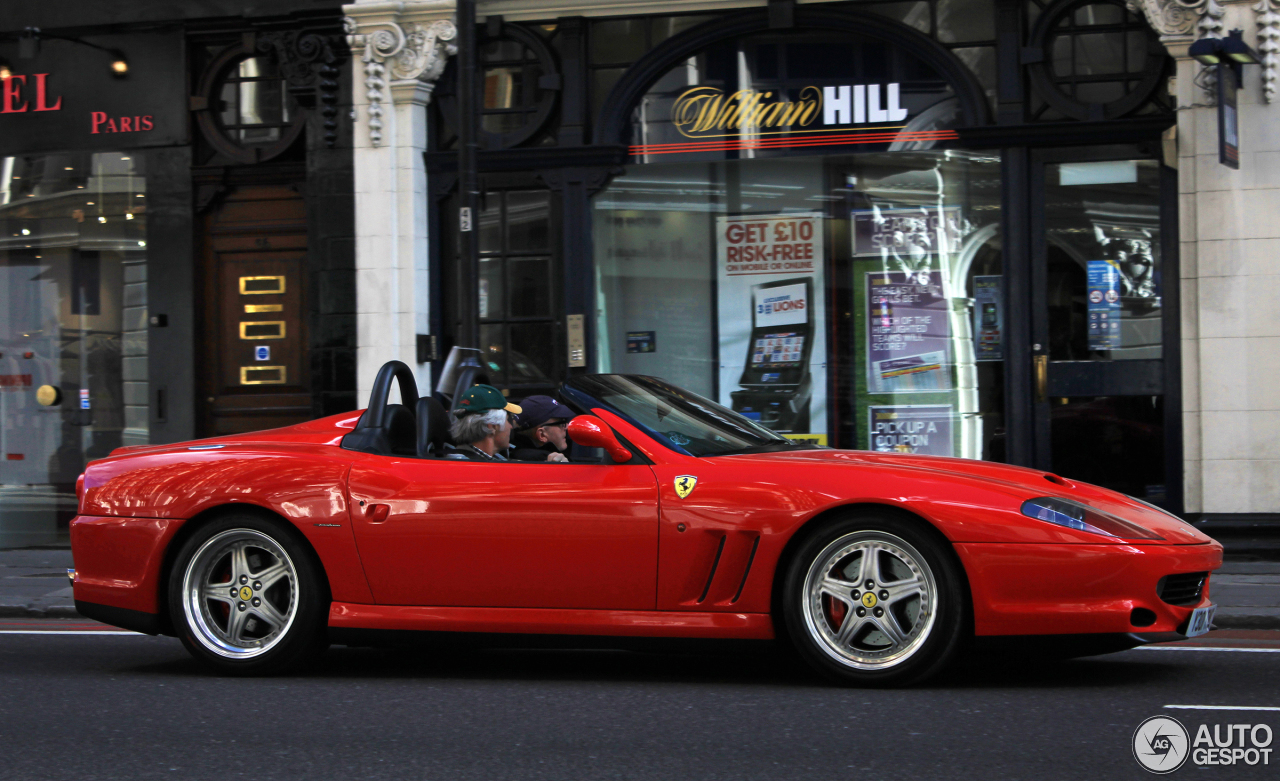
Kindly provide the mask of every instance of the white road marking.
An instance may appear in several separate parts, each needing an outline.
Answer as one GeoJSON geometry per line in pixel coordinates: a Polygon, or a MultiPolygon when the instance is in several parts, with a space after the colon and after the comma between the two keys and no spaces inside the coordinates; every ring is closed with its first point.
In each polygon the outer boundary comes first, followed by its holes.
{"type": "Polygon", "coordinates": [[[100,636],[146,636],[139,633],[120,630],[111,631],[91,630],[78,631],[74,630],[0,630],[0,634],[7,635],[55,635],[100,636]]]}
{"type": "Polygon", "coordinates": [[[1280,648],[1253,648],[1231,647],[1175,646],[1137,646],[1134,650],[1159,651],[1192,651],[1225,652],[1270,653],[1280,653],[1280,648]]]}
{"type": "Polygon", "coordinates": [[[1232,706],[1210,705],[1164,705],[1165,709],[1211,710],[1236,711],[1280,711],[1280,707],[1266,706],[1232,706]]]}

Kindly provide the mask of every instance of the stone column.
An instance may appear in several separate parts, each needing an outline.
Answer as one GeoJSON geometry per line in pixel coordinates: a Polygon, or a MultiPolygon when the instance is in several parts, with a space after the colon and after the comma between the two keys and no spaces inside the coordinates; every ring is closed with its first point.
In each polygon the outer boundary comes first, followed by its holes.
{"type": "Polygon", "coordinates": [[[1183,400],[1186,511],[1209,513],[1280,513],[1280,385],[1280,272],[1280,150],[1280,109],[1275,105],[1280,48],[1280,17],[1275,0],[1129,0],[1132,8],[1143,11],[1176,61],[1177,151],[1181,255],[1183,400]],[[1213,72],[1186,56],[1189,45],[1199,37],[1222,37],[1234,28],[1244,30],[1244,39],[1265,55],[1264,67],[1247,65],[1238,98],[1240,137],[1240,171],[1218,163],[1217,100],[1213,72]]]}
{"type": "Polygon", "coordinates": [[[416,335],[428,333],[428,193],[423,156],[427,143],[427,104],[450,55],[455,53],[454,0],[405,0],[401,2],[360,2],[344,6],[346,31],[352,52],[355,121],[354,142],[356,225],[357,374],[360,404],[365,404],[378,368],[387,360],[398,359],[415,368],[420,391],[430,388],[429,366],[416,361],[416,335]]]}

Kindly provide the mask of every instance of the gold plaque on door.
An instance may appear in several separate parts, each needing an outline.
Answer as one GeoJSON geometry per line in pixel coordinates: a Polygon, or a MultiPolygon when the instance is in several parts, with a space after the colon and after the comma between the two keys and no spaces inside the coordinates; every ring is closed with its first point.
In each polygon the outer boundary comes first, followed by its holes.
{"type": "Polygon", "coordinates": [[[286,338],[286,321],[241,321],[239,324],[240,338],[245,340],[278,339],[286,338]]]}
{"type": "Polygon", "coordinates": [[[283,312],[283,304],[264,304],[260,305],[244,304],[244,312],[249,314],[256,313],[264,313],[283,312]]]}
{"type": "Polygon", "coordinates": [[[285,384],[287,380],[287,366],[242,366],[240,369],[241,385],[270,384],[285,384]]]}
{"type": "Polygon", "coordinates": [[[239,277],[239,292],[243,295],[272,294],[285,294],[286,282],[284,275],[276,276],[245,276],[239,277]]]}

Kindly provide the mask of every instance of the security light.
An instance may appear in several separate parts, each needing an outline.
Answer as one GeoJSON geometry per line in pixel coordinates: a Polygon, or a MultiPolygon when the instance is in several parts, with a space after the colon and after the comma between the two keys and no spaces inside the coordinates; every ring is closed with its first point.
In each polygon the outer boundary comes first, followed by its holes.
{"type": "Polygon", "coordinates": [[[1205,65],[1216,65],[1224,60],[1241,64],[1257,64],[1261,61],[1259,55],[1243,41],[1241,29],[1231,30],[1227,38],[1203,38],[1193,43],[1187,52],[1192,58],[1205,65]]]}
{"type": "Polygon", "coordinates": [[[1224,55],[1233,62],[1245,64],[1259,64],[1261,60],[1257,52],[1243,42],[1242,31],[1237,29],[1230,32],[1229,36],[1222,41],[1222,50],[1224,55]]]}
{"type": "Polygon", "coordinates": [[[1216,65],[1221,59],[1220,55],[1222,46],[1220,38],[1202,38],[1192,44],[1188,51],[1189,56],[1204,65],[1216,65]]]}

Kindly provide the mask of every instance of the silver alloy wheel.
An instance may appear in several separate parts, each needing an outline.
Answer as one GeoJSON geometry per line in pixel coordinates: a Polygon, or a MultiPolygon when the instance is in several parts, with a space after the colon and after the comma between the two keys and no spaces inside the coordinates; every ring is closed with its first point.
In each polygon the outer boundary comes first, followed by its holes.
{"type": "Polygon", "coordinates": [[[275,540],[259,531],[241,528],[224,531],[207,540],[193,555],[184,572],[183,587],[185,618],[197,641],[212,652],[229,659],[248,659],[266,653],[283,639],[295,619],[298,603],[298,576],[295,566],[286,552],[275,540]]]}
{"type": "Polygon", "coordinates": [[[921,553],[900,537],[881,531],[861,531],[842,536],[825,547],[812,563],[805,577],[803,614],[806,627],[818,646],[835,661],[856,669],[872,671],[892,668],[912,656],[926,642],[937,616],[938,593],[934,575],[921,553]]]}

